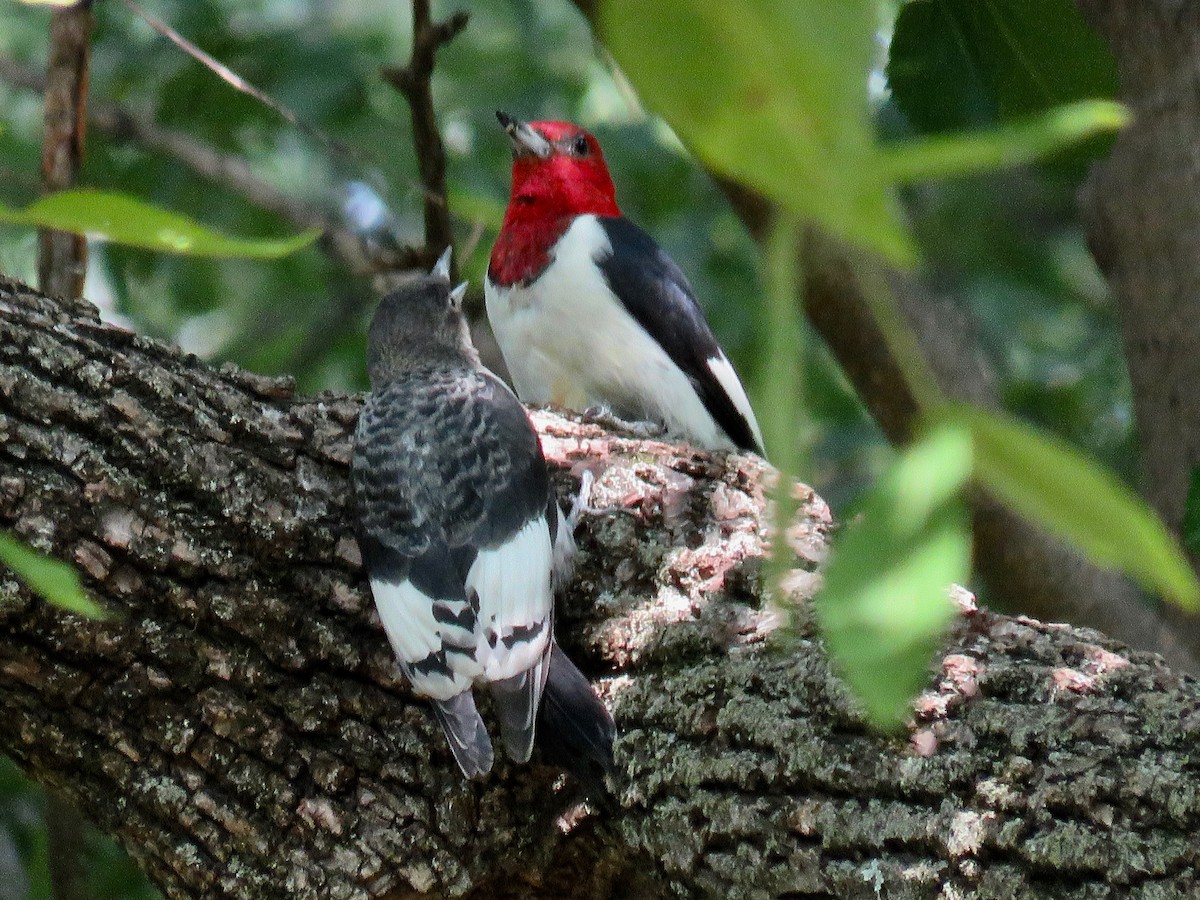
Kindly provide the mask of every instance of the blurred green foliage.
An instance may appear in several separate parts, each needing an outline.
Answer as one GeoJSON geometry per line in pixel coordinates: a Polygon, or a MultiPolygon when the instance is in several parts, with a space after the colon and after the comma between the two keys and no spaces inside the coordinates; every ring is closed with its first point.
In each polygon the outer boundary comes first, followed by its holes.
{"type": "MultiPolygon", "coordinates": [[[[13,762],[0,756],[0,899],[5,900],[50,900],[51,894],[47,861],[48,850],[44,820],[45,801],[42,792],[22,776],[13,762]]],[[[87,835],[83,863],[86,890],[97,900],[156,900],[161,896],[147,882],[144,876],[128,856],[110,840],[97,832],[91,830],[87,835]]]]}
{"type": "Polygon", "coordinates": [[[1160,518],[1108,470],[1083,457],[1072,445],[1007,416],[952,402],[935,413],[939,425],[954,425],[969,434],[974,446],[975,479],[1001,502],[1082,550],[1096,564],[1124,571],[1146,587],[1192,611],[1200,605],[1195,574],[1160,518]]]}
{"type": "Polygon", "coordinates": [[[0,532],[0,563],[15,573],[36,593],[66,609],[93,618],[103,617],[103,609],[86,595],[82,588],[78,571],[69,564],[37,552],[8,534],[0,532]]]}
{"type": "Polygon", "coordinates": [[[756,189],[828,231],[901,260],[910,260],[913,252],[875,163],[875,144],[863,79],[871,64],[875,0],[841,0],[838,4],[797,0],[758,0],[753,4],[704,3],[693,0],[608,0],[599,7],[605,43],[651,107],[666,117],[698,155],[718,170],[756,189]]]}
{"type": "Polygon", "coordinates": [[[1076,100],[1113,97],[1117,89],[1116,65],[1100,38],[1086,26],[1074,5],[1060,0],[915,0],[904,5],[897,18],[886,73],[896,102],[919,131],[931,133],[986,126],[1024,116],[1076,100]]]}
{"type": "MultiPolygon", "coordinates": [[[[351,150],[336,159],[267,109],[224,84],[142,24],[120,3],[98,3],[91,94],[244,160],[258,177],[292,196],[333,209],[347,180],[366,180],[382,193],[413,242],[420,243],[420,197],[406,105],[377,75],[378,66],[406,61],[410,36],[408,4],[336,0],[162,0],[153,13],[351,150]]],[[[613,76],[579,15],[566,0],[472,0],[470,26],[440,57],[433,88],[449,155],[448,178],[463,270],[477,294],[508,191],[508,148],[492,114],[500,108],[526,119],[570,118],[592,129],[603,142],[625,211],[654,235],[690,276],[719,338],[748,382],[771,379],[777,361],[765,354],[769,321],[757,251],[716,189],[663,124],[645,115],[622,78],[613,76]]],[[[1040,166],[906,188],[899,195],[927,280],[973,315],[1010,410],[1089,450],[1128,479],[1134,470],[1129,391],[1112,306],[1085,248],[1073,200],[1087,163],[1106,146],[1099,138],[1040,166]]],[[[875,48],[856,34],[850,47],[837,36],[838,17],[875,8],[857,1],[830,15],[808,77],[846,79],[833,87],[870,101],[862,107],[883,139],[900,141],[964,129],[994,127],[1069,100],[1113,95],[1112,61],[1082,26],[1069,0],[916,0],[902,5],[881,2],[875,48]]],[[[364,388],[363,338],[372,303],[370,289],[312,247],[272,263],[175,257],[107,244],[93,249],[87,291],[109,317],[217,360],[232,360],[262,373],[293,372],[303,390],[364,388]]],[[[82,181],[85,186],[127,192],[236,235],[286,234],[292,229],[221,186],[205,182],[168,157],[92,132],[82,181]]],[[[837,507],[846,510],[891,456],[822,347],[805,354],[806,440],[814,440],[808,479],[837,507]]],[[[38,197],[40,102],[34,94],[0,83],[0,204],[22,208],[38,197]]],[[[24,896],[45,897],[44,838],[37,832],[37,796],[7,765],[0,769],[0,875],[15,853],[32,883],[24,896]]],[[[45,65],[48,11],[0,0],[0,55],[37,69],[45,65]]],[[[33,281],[35,240],[29,231],[0,227],[0,271],[33,281]]],[[[153,896],[116,876],[99,897],[153,896]]],[[[93,878],[117,871],[111,846],[93,860],[93,878]]],[[[753,65],[772,72],[782,50],[769,41],[753,65]]],[[[730,45],[735,63],[757,48],[730,45]]],[[[443,16],[461,5],[442,2],[434,12],[443,16]]]]}
{"type": "MultiPolygon", "coordinates": [[[[1134,476],[1135,458],[1131,400],[1114,306],[1087,250],[1076,213],[1075,196],[1090,163],[1104,153],[1112,138],[1101,135],[1036,166],[904,189],[905,207],[923,253],[927,281],[964,306],[978,324],[986,355],[998,369],[1000,391],[1008,409],[1086,449],[1128,481],[1134,476]]],[[[895,139],[993,127],[1072,101],[1116,96],[1116,71],[1111,54],[1082,21],[1073,3],[1054,0],[914,0],[899,8],[886,67],[888,91],[880,105],[879,125],[883,134],[895,139]]]]}
{"type": "Polygon", "coordinates": [[[0,222],[32,228],[45,227],[85,234],[92,238],[164,253],[178,253],[196,256],[239,257],[254,259],[276,259],[299,250],[315,241],[321,232],[313,228],[301,234],[279,238],[241,238],[223,234],[204,227],[187,216],[147,204],[126,194],[90,189],[60,191],[41,198],[22,210],[12,210],[0,204],[0,222]]]}
{"type": "Polygon", "coordinates": [[[1111,133],[1125,126],[1131,120],[1128,111],[1120,104],[1111,101],[1092,99],[1072,102],[986,130],[924,136],[884,148],[876,165],[892,183],[899,184],[966,176],[1038,161],[1046,157],[1068,152],[1087,138],[1111,133]]]}
{"type": "Polygon", "coordinates": [[[896,729],[911,717],[911,700],[928,680],[927,668],[954,614],[948,586],[965,582],[970,571],[971,535],[962,491],[972,473],[972,438],[966,428],[945,424],[922,436],[893,462],[863,499],[859,516],[838,536],[816,609],[823,636],[837,667],[876,724],[896,729]]]}

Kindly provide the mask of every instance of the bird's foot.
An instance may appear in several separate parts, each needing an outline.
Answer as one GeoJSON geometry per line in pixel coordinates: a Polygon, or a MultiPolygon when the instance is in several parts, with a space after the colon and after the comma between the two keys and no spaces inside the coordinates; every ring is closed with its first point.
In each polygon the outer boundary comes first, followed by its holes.
{"type": "Polygon", "coordinates": [[[595,515],[599,511],[590,505],[591,493],[594,482],[594,475],[589,469],[585,469],[581,475],[579,491],[572,501],[570,509],[566,517],[566,522],[569,532],[574,532],[583,514],[595,515]]]}
{"type": "Polygon", "coordinates": [[[604,406],[593,406],[585,410],[581,416],[584,421],[602,426],[610,430],[620,431],[630,433],[636,438],[644,440],[659,438],[666,434],[666,429],[660,424],[655,422],[642,420],[635,421],[623,419],[604,406]]]}

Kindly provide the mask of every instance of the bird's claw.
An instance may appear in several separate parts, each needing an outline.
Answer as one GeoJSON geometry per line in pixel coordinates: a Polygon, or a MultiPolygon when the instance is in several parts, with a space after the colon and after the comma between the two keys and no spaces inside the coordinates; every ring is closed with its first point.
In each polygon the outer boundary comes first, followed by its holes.
{"type": "Polygon", "coordinates": [[[568,529],[573,533],[577,527],[580,519],[584,513],[593,514],[599,511],[590,505],[591,493],[594,482],[594,474],[586,468],[581,475],[579,491],[572,500],[571,507],[566,517],[568,529]]]}
{"type": "Polygon", "coordinates": [[[659,438],[666,434],[666,429],[659,423],[646,420],[627,420],[620,417],[604,406],[595,406],[587,408],[582,414],[582,419],[586,422],[599,425],[610,430],[626,432],[639,439],[645,440],[659,438]]]}

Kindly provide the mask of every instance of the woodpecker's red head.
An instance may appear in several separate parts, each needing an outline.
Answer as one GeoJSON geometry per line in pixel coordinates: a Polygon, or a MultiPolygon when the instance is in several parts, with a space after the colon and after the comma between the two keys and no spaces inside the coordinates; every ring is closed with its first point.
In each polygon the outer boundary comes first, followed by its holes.
{"type": "Polygon", "coordinates": [[[533,279],[547,265],[549,251],[578,215],[620,216],[614,186],[598,142],[593,135],[573,124],[564,122],[524,123],[498,111],[497,117],[511,139],[513,150],[512,189],[502,228],[491,254],[489,275],[495,283],[506,285],[533,279]]]}

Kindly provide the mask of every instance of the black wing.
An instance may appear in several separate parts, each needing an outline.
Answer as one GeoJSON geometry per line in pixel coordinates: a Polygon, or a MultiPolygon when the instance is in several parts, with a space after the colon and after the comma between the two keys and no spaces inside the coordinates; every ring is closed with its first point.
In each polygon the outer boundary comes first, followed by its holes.
{"type": "Polygon", "coordinates": [[[645,231],[623,217],[599,217],[599,221],[612,244],[612,254],[597,261],[610,287],[630,314],[660,345],[691,382],[712,417],[738,447],[763,454],[750,419],[752,412],[743,413],[715,376],[709,361],[723,359],[724,355],[708,324],[685,275],[645,231]]]}

